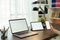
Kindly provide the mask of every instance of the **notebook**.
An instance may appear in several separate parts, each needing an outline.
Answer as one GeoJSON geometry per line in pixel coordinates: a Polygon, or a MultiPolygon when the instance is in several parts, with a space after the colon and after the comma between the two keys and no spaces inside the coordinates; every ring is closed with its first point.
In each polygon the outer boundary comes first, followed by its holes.
{"type": "Polygon", "coordinates": [[[31,31],[30,33],[27,22],[25,18],[22,19],[13,19],[9,20],[9,23],[12,34],[17,37],[22,38],[23,38],[31,36],[38,34],[37,32],[33,32],[31,31]]]}

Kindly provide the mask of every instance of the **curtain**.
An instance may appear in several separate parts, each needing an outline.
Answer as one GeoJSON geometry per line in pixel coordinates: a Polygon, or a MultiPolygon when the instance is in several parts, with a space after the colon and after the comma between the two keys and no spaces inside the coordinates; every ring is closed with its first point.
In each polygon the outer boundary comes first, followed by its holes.
{"type": "Polygon", "coordinates": [[[8,20],[10,19],[9,15],[10,17],[10,0],[0,0],[0,27],[8,25],[8,20]]]}
{"type": "Polygon", "coordinates": [[[29,22],[33,19],[31,19],[32,9],[32,4],[33,0],[0,0],[0,28],[2,25],[5,26],[9,24],[8,20],[10,19],[19,18],[26,18],[29,25],[31,23],[29,22]]]}
{"type": "Polygon", "coordinates": [[[10,9],[11,14],[10,12],[10,18],[13,19],[19,18],[17,19],[22,18],[26,18],[29,25],[30,23],[29,22],[31,18],[30,17],[30,12],[31,14],[30,10],[31,12],[30,8],[31,9],[30,5],[31,7],[30,1],[32,0],[11,0],[10,6],[11,5],[10,7],[11,11],[10,9]]]}

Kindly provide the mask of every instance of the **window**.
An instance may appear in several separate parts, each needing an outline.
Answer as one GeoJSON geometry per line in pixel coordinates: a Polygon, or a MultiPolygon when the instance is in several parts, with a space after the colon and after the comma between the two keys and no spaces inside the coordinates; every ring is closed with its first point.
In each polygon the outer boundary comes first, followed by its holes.
{"type": "Polygon", "coordinates": [[[31,23],[29,23],[31,20],[32,8],[32,4],[33,0],[0,0],[0,25],[7,25],[8,23],[9,18],[10,19],[19,18],[26,18],[29,25],[31,23]]]}
{"type": "Polygon", "coordinates": [[[28,17],[28,8],[29,10],[28,5],[28,0],[11,0],[11,15],[10,13],[12,19],[13,18],[26,18],[27,15],[28,17]]]}
{"type": "Polygon", "coordinates": [[[11,19],[18,18],[26,18],[29,25],[30,23],[29,22],[31,21],[31,17],[32,9],[32,2],[34,1],[30,0],[11,0],[11,5],[10,3],[11,7],[9,8],[11,8],[10,12],[11,11],[10,17],[11,19]]]}

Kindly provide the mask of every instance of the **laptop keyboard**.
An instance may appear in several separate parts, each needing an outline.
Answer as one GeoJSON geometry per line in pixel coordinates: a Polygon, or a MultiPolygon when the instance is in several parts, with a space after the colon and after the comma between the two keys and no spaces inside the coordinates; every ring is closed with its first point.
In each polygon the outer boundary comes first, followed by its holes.
{"type": "Polygon", "coordinates": [[[13,34],[22,35],[28,33],[28,31],[24,31],[15,33],[13,34]]]}

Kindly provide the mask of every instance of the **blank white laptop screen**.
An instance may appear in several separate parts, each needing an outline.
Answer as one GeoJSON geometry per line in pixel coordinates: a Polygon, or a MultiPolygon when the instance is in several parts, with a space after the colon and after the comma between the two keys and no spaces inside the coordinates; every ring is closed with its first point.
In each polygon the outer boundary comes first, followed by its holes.
{"type": "Polygon", "coordinates": [[[46,27],[47,29],[51,29],[49,21],[45,21],[46,27]]]}
{"type": "Polygon", "coordinates": [[[40,22],[33,22],[31,23],[32,29],[33,30],[42,30],[43,28],[42,23],[40,22]]]}
{"type": "Polygon", "coordinates": [[[20,32],[21,31],[28,30],[26,22],[26,20],[24,19],[19,20],[21,19],[17,20],[10,20],[10,24],[12,31],[12,33],[20,32]]]}

